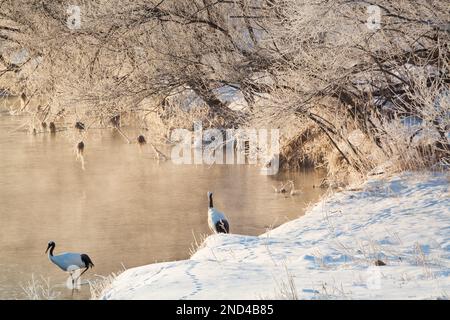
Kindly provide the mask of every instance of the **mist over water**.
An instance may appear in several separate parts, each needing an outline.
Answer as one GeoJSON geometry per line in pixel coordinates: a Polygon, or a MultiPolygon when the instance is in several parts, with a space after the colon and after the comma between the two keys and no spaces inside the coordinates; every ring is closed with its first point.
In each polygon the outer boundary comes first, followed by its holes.
{"type": "Polygon", "coordinates": [[[156,161],[151,147],[145,145],[141,151],[136,144],[127,144],[119,134],[111,130],[97,130],[89,132],[83,139],[85,143],[85,170],[81,170],[81,162],[76,160],[75,145],[79,138],[74,130],[58,133],[54,137],[47,133],[35,136],[16,130],[25,119],[4,113],[0,117],[0,299],[22,299],[27,297],[21,287],[31,280],[32,274],[38,279],[42,276],[48,278],[61,299],[85,299],[90,297],[88,284],[72,294],[65,286],[67,275],[49,261],[44,251],[50,239],[56,242],[55,254],[67,251],[88,253],[96,266],[86,273],[84,279],[95,279],[96,275],[107,275],[122,269],[122,264],[127,268],[158,262],[188,258],[194,233],[198,240],[201,234],[209,233],[207,225],[207,191],[214,191],[214,206],[226,214],[230,222],[232,234],[256,235],[302,215],[307,205],[318,200],[323,191],[311,186],[320,184],[322,172],[282,172],[276,176],[261,175],[258,167],[250,165],[176,165],[169,161],[156,161]],[[296,189],[302,189],[304,193],[294,196],[276,194],[272,187],[286,180],[294,180],[296,189]]]}

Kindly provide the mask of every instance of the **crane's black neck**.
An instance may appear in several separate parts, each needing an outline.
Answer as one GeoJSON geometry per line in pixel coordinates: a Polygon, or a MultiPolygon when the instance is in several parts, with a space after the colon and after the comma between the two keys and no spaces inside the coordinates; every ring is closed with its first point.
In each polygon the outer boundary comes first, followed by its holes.
{"type": "Polygon", "coordinates": [[[209,194],[209,208],[213,208],[213,201],[212,194],[209,194]]]}
{"type": "Polygon", "coordinates": [[[49,254],[51,256],[53,256],[53,251],[55,247],[55,245],[51,245],[50,247],[49,254]]]}

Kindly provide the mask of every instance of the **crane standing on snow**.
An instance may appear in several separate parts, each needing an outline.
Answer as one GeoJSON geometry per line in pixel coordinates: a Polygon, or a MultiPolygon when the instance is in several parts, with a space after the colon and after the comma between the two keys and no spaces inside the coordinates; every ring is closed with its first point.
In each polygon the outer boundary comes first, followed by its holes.
{"type": "Polygon", "coordinates": [[[212,192],[208,192],[209,205],[208,210],[208,224],[211,230],[215,233],[229,233],[229,224],[224,214],[213,207],[213,194],[212,192]]]}

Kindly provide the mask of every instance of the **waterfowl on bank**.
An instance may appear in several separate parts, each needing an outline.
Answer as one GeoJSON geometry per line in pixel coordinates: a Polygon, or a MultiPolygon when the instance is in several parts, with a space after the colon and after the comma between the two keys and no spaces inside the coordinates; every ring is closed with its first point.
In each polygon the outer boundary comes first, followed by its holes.
{"type": "Polygon", "coordinates": [[[48,257],[50,261],[64,271],[69,273],[72,279],[72,285],[74,285],[75,280],[72,276],[73,272],[77,270],[84,269],[78,277],[78,278],[82,276],[88,269],[94,267],[93,262],[87,254],[73,253],[68,252],[66,253],[62,253],[58,255],[54,255],[53,252],[56,245],[54,241],[49,241],[45,253],[49,252],[48,253],[48,257]]]}
{"type": "Polygon", "coordinates": [[[146,144],[146,140],[144,136],[143,135],[139,135],[137,139],[137,141],[139,145],[143,145],[146,144]]]}
{"type": "Polygon", "coordinates": [[[214,193],[210,192],[207,193],[209,202],[208,209],[208,224],[211,230],[215,233],[229,233],[229,224],[224,214],[213,207],[213,194],[214,193]]]}
{"type": "Polygon", "coordinates": [[[56,133],[56,127],[54,122],[50,122],[49,127],[51,133],[54,134],[56,133]]]}
{"type": "Polygon", "coordinates": [[[83,156],[85,145],[83,141],[80,141],[77,145],[77,155],[81,156],[82,154],[83,156]]]}
{"type": "Polygon", "coordinates": [[[85,130],[85,126],[84,123],[78,121],[78,122],[75,123],[75,128],[81,131],[84,130],[85,130]]]}
{"type": "Polygon", "coordinates": [[[121,125],[121,119],[120,115],[116,115],[111,118],[110,119],[110,124],[114,127],[120,127],[121,125]]]}

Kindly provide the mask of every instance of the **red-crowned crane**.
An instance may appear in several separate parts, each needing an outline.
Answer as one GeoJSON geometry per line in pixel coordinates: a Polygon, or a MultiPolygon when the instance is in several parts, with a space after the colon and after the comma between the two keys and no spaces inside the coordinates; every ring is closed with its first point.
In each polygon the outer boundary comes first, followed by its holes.
{"type": "Polygon", "coordinates": [[[66,272],[69,272],[72,280],[72,285],[74,285],[75,280],[72,276],[73,272],[80,269],[84,269],[77,279],[81,277],[88,269],[94,266],[93,262],[87,254],[73,253],[68,252],[55,255],[53,253],[56,245],[54,241],[49,241],[45,253],[49,252],[48,253],[48,257],[50,261],[66,272]]]}
{"type": "Polygon", "coordinates": [[[214,193],[210,192],[207,193],[209,202],[208,209],[208,224],[211,230],[215,233],[229,233],[229,224],[224,214],[213,207],[213,194],[214,193]]]}

